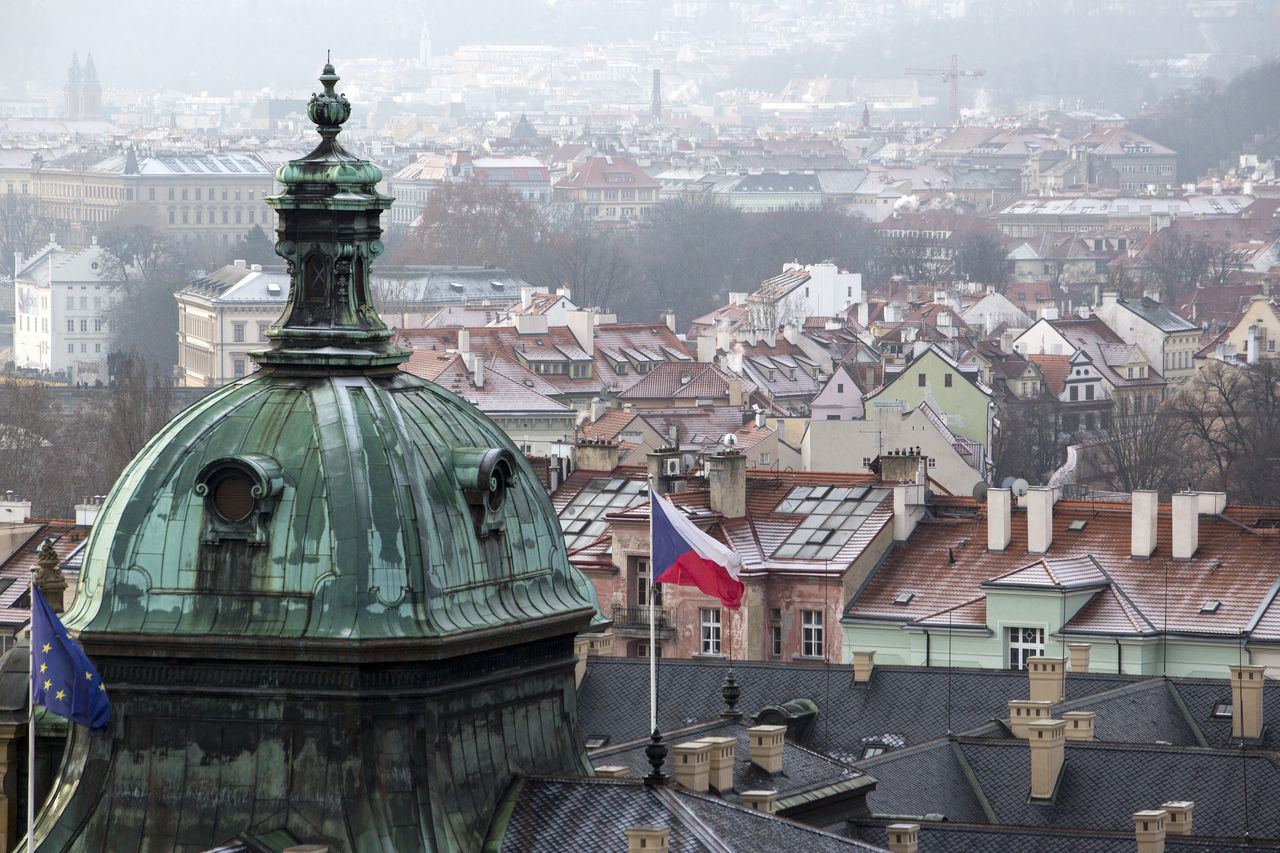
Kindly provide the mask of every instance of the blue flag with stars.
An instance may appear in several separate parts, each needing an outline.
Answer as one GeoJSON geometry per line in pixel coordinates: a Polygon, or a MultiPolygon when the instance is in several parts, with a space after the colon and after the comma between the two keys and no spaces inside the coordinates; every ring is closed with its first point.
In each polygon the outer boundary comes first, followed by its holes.
{"type": "Polygon", "coordinates": [[[38,588],[32,587],[32,698],[35,705],[43,706],[51,712],[96,731],[105,728],[110,718],[110,703],[100,676],[87,656],[56,615],[38,588]]]}

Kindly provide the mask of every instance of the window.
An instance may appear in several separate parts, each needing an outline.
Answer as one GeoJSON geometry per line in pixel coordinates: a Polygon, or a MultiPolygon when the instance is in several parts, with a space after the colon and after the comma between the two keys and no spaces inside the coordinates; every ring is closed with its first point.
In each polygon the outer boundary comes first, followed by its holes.
{"type": "Polygon", "coordinates": [[[825,651],[823,632],[823,613],[819,610],[802,610],[802,632],[801,655],[808,657],[824,657],[825,651]]]}
{"type": "Polygon", "coordinates": [[[844,387],[843,383],[837,383],[837,393],[844,393],[844,387]]]}
{"type": "Polygon", "coordinates": [[[1078,401],[1078,394],[1079,390],[1077,386],[1073,385],[1069,387],[1069,401],[1078,401]]]}
{"type": "Polygon", "coordinates": [[[239,343],[245,341],[245,323],[241,322],[231,324],[233,325],[233,341],[239,343]]]}
{"type": "Polygon", "coordinates": [[[68,295],[66,298],[66,309],[75,309],[75,297],[72,295],[68,295]]]}
{"type": "Polygon", "coordinates": [[[100,354],[102,350],[102,346],[100,343],[96,343],[98,344],[95,344],[95,353],[99,353],[100,354]]]}
{"type": "Polygon", "coordinates": [[[782,612],[780,608],[771,608],[769,612],[770,628],[770,655],[777,657],[782,655],[782,612]]]}
{"type": "Polygon", "coordinates": [[[1009,648],[1009,669],[1016,670],[1026,670],[1027,659],[1034,656],[1041,656],[1044,652],[1044,628],[1011,627],[1007,629],[1009,648]]]}
{"type": "Polygon", "coordinates": [[[1093,384],[1085,385],[1085,400],[1094,400],[1095,387],[1093,384]]]}
{"type": "Polygon", "coordinates": [[[233,360],[233,370],[235,378],[240,378],[245,375],[246,363],[243,358],[233,360]]]}
{"type": "Polygon", "coordinates": [[[87,343],[81,343],[80,346],[80,351],[82,354],[87,353],[87,343]]]}
{"type": "Polygon", "coordinates": [[[75,319],[69,319],[66,321],[67,325],[67,332],[75,332],[75,319]]]}
{"type": "Polygon", "coordinates": [[[148,200],[154,202],[156,199],[156,193],[155,188],[148,188],[148,200]]]}
{"type": "Polygon", "coordinates": [[[88,332],[87,319],[81,319],[79,329],[80,332],[88,332]]]}
{"type": "MultiPolygon", "coordinates": [[[[639,606],[645,607],[649,606],[650,576],[650,564],[648,559],[638,559],[636,563],[637,595],[636,601],[639,606]]],[[[660,608],[663,603],[663,584],[654,584],[653,589],[653,605],[660,608]]]]}
{"type": "Polygon", "coordinates": [[[927,382],[926,378],[926,374],[920,373],[917,378],[919,387],[925,387],[927,382]]]}
{"type": "Polygon", "coordinates": [[[83,310],[87,310],[88,306],[88,296],[80,296],[80,302],[79,307],[83,310]]]}
{"type": "Polygon", "coordinates": [[[701,641],[700,646],[700,653],[706,655],[721,655],[721,616],[719,608],[700,608],[701,641]]]}
{"type": "Polygon", "coordinates": [[[103,321],[100,319],[94,319],[94,331],[100,333],[102,330],[103,321]]]}
{"type": "Polygon", "coordinates": [[[267,341],[267,332],[269,328],[269,323],[265,322],[258,322],[258,339],[261,343],[267,341]]]}
{"type": "Polygon", "coordinates": [[[869,744],[864,747],[862,754],[862,758],[865,759],[873,758],[882,754],[886,751],[886,747],[879,744],[869,744]]]}
{"type": "Polygon", "coordinates": [[[75,351],[75,347],[74,343],[68,343],[67,348],[68,354],[74,354],[75,351]]]}
{"type": "Polygon", "coordinates": [[[1216,702],[1213,708],[1212,717],[1222,719],[1231,719],[1233,709],[1233,705],[1231,701],[1216,702]]]}
{"type": "Polygon", "coordinates": [[[953,376],[949,373],[944,375],[944,386],[948,388],[952,387],[953,376]]]}

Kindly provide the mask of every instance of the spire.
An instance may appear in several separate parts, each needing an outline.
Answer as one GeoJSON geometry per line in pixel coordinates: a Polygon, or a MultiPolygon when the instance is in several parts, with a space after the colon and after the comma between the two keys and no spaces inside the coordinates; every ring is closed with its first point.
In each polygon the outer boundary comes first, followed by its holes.
{"type": "Polygon", "coordinates": [[[96,82],[97,78],[96,70],[91,51],[87,55],[83,73],[83,79],[87,82],[91,81],[96,82]]]}
{"type": "Polygon", "coordinates": [[[394,367],[408,357],[391,343],[392,333],[377,314],[371,296],[369,278],[372,260],[382,252],[380,216],[394,201],[375,189],[383,175],[377,167],[347,151],[337,139],[351,112],[351,104],[334,88],[340,79],[331,63],[326,63],[319,78],[323,90],[311,96],[307,114],[316,125],[320,141],[311,153],[280,168],[276,179],[285,187],[284,192],[265,201],[280,214],[276,252],[287,261],[291,284],[290,297],[279,326],[267,335],[274,341],[271,349],[253,356],[260,364],[271,366],[346,368],[394,367]]]}
{"type": "Polygon", "coordinates": [[[77,53],[73,52],[73,57],[68,70],[68,83],[79,83],[82,78],[81,69],[77,53]]]}

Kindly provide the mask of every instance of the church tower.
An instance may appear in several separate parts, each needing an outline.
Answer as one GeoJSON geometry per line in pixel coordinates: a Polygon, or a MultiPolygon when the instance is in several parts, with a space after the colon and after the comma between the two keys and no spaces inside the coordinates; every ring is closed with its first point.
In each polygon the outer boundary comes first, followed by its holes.
{"type": "Polygon", "coordinates": [[[381,170],[347,151],[337,139],[352,112],[332,65],[326,64],[308,111],[320,137],[314,151],[278,170],[283,192],[267,201],[279,213],[276,250],[289,266],[290,298],[254,373],[203,399],[165,426],[127,467],[101,508],[85,551],[80,588],[64,619],[98,667],[114,707],[110,726],[98,735],[73,725],[55,792],[35,820],[35,845],[43,853],[148,849],[193,852],[268,836],[272,846],[316,844],[343,851],[473,851],[481,848],[500,800],[516,776],[532,773],[591,773],[576,727],[574,638],[599,618],[592,584],[569,564],[557,517],[535,473],[500,428],[462,398],[398,369],[409,355],[395,346],[370,297],[370,268],[383,250],[379,218],[393,201],[377,191],[381,170]]]}
{"type": "Polygon", "coordinates": [[[64,116],[69,119],[79,119],[82,114],[82,73],[77,54],[73,54],[73,58],[68,69],[67,80],[64,86],[64,116]]]}
{"type": "Polygon", "coordinates": [[[91,51],[87,56],[83,74],[80,104],[80,118],[100,118],[102,114],[102,88],[99,82],[91,51]]]}

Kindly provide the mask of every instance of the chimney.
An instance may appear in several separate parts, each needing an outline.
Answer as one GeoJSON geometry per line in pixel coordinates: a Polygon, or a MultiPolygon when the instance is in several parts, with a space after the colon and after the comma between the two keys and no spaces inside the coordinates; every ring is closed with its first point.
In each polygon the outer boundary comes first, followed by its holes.
{"type": "Polygon", "coordinates": [[[1010,700],[1008,704],[1010,725],[1010,729],[1014,737],[1027,740],[1030,736],[1029,724],[1050,719],[1052,702],[1032,700],[1010,700]]]}
{"type": "Polygon", "coordinates": [[[1002,552],[1007,549],[1011,540],[1011,524],[1012,490],[1007,488],[990,488],[987,495],[988,531],[988,550],[1002,552]]]}
{"type": "Polygon", "coordinates": [[[583,680],[585,676],[590,644],[588,638],[582,635],[576,635],[574,641],[574,651],[575,665],[574,669],[575,679],[575,687],[580,688],[583,680]]]}
{"type": "Polygon", "coordinates": [[[773,790],[753,790],[741,792],[741,804],[745,807],[773,815],[776,811],[776,804],[777,792],[773,790]]]}
{"type": "Polygon", "coordinates": [[[865,301],[858,303],[857,314],[857,321],[860,327],[865,330],[869,323],[869,304],[865,301]]]}
{"type": "Polygon", "coordinates": [[[887,826],[888,848],[892,853],[917,853],[919,845],[918,837],[920,825],[916,823],[894,823],[887,826]]]}
{"type": "Polygon", "coordinates": [[[1035,656],[1027,659],[1027,665],[1029,676],[1030,699],[1055,703],[1063,701],[1065,680],[1066,660],[1062,658],[1054,658],[1042,656],[1035,656]]]}
{"type": "MultiPolygon", "coordinates": [[[[515,327],[518,335],[525,335],[548,334],[548,317],[544,314],[517,314],[515,318],[515,327]]],[[[567,317],[572,312],[565,312],[567,317]]]]}
{"type": "Polygon", "coordinates": [[[1137,853],[1164,853],[1165,847],[1167,812],[1161,809],[1140,811],[1133,814],[1137,846],[1137,853]]]}
{"type": "Polygon", "coordinates": [[[606,440],[592,440],[588,439],[579,441],[575,447],[575,467],[582,470],[607,472],[615,469],[619,463],[619,450],[617,444],[606,440]]]}
{"type": "Polygon", "coordinates": [[[1263,692],[1265,667],[1260,665],[1236,665],[1230,667],[1232,699],[1232,739],[1255,740],[1261,737],[1263,725],[1263,692]]]}
{"type": "Polygon", "coordinates": [[[734,451],[721,451],[705,457],[704,465],[710,490],[710,508],[728,518],[743,518],[746,514],[746,456],[734,451]]]}
{"type": "Polygon", "coordinates": [[[925,486],[920,483],[900,483],[893,486],[894,511],[893,520],[893,533],[894,541],[901,542],[907,541],[918,522],[924,514],[925,486]]]}
{"type": "Polygon", "coordinates": [[[1073,673],[1087,673],[1089,669],[1091,650],[1091,644],[1087,643],[1067,643],[1070,663],[1070,668],[1073,673]]]}
{"type": "Polygon", "coordinates": [[[482,354],[477,353],[473,359],[472,363],[473,383],[476,388],[483,388],[485,380],[485,362],[482,354]]]}
{"type": "Polygon", "coordinates": [[[660,827],[648,826],[636,826],[625,829],[628,853],[650,853],[654,851],[661,853],[669,848],[670,828],[665,826],[660,827]]]}
{"type": "Polygon", "coordinates": [[[1188,835],[1192,834],[1194,801],[1170,801],[1162,804],[1160,808],[1168,814],[1165,823],[1166,832],[1169,835],[1188,835]]]}
{"type": "Polygon", "coordinates": [[[262,272],[262,265],[255,263],[250,265],[250,271],[257,272],[262,272]]]}
{"type": "Polygon", "coordinates": [[[852,652],[853,664],[853,680],[855,684],[868,684],[873,674],[875,650],[856,650],[852,652]]]}
{"type": "Polygon", "coordinates": [[[734,789],[734,767],[737,738],[733,737],[704,737],[703,742],[710,745],[710,768],[708,782],[709,786],[722,795],[734,789]]]}
{"type": "Polygon", "coordinates": [[[1202,491],[1198,493],[1199,498],[1198,509],[1200,515],[1218,515],[1224,512],[1227,504],[1227,497],[1226,492],[1210,492],[1202,491]]]}
{"type": "Polygon", "coordinates": [[[712,744],[704,741],[692,741],[674,745],[672,749],[672,757],[674,765],[676,781],[688,790],[704,794],[708,789],[712,744]]]}
{"type": "Polygon", "coordinates": [[[673,490],[672,485],[674,480],[680,477],[681,473],[680,454],[679,449],[672,447],[663,447],[646,454],[647,474],[650,483],[656,494],[663,495],[673,490]]]}
{"type": "Polygon", "coordinates": [[[522,308],[526,310],[531,308],[533,296],[535,289],[532,285],[525,284],[520,286],[520,304],[522,308]]]}
{"type": "Polygon", "coordinates": [[[83,503],[75,505],[75,522],[77,526],[92,526],[95,521],[103,503],[103,496],[94,496],[87,498],[83,503]]]}
{"type": "Polygon", "coordinates": [[[565,311],[566,325],[580,348],[590,355],[594,356],[594,320],[591,311],[580,309],[565,311]]]}
{"type": "Polygon", "coordinates": [[[1088,711],[1071,711],[1063,714],[1063,720],[1066,726],[1065,733],[1066,741],[1093,741],[1095,734],[1096,713],[1088,711]]]}
{"type": "Polygon", "coordinates": [[[1030,797],[1034,800],[1051,800],[1054,796],[1065,759],[1065,724],[1063,720],[1047,719],[1029,724],[1029,744],[1031,752],[1031,784],[1030,797]]]}
{"type": "Polygon", "coordinates": [[[757,429],[765,427],[767,418],[765,411],[757,411],[754,416],[754,424],[757,429]]]}
{"type": "Polygon", "coordinates": [[[602,398],[597,397],[592,399],[590,405],[590,418],[593,423],[598,420],[608,411],[609,407],[606,401],[602,398]]]}
{"type": "Polygon", "coordinates": [[[1246,359],[1247,363],[1251,365],[1258,363],[1259,353],[1259,342],[1258,335],[1259,327],[1256,325],[1250,325],[1247,330],[1246,359]]]}
{"type": "Polygon", "coordinates": [[[716,336],[710,334],[698,335],[696,344],[697,346],[697,361],[700,363],[710,363],[714,362],[717,350],[716,336]]]}
{"type": "Polygon", "coordinates": [[[1135,490],[1131,497],[1131,555],[1133,559],[1145,560],[1150,558],[1156,546],[1158,510],[1158,492],[1151,490],[1135,490]]]}
{"type": "Polygon", "coordinates": [[[459,328],[457,335],[457,349],[460,354],[467,355],[471,353],[470,344],[470,331],[466,328],[459,328]]]}
{"type": "Polygon", "coordinates": [[[1031,487],[1024,499],[1027,510],[1027,526],[1028,552],[1035,554],[1044,554],[1048,552],[1053,540],[1053,507],[1056,495],[1054,489],[1047,487],[1031,487]]]}
{"type": "Polygon", "coordinates": [[[727,387],[728,405],[735,408],[741,407],[745,404],[743,382],[741,378],[735,376],[728,378],[727,387]]]}
{"type": "Polygon", "coordinates": [[[23,523],[31,519],[31,500],[20,500],[17,495],[11,491],[6,491],[0,497],[0,523],[23,523]]]}
{"type": "Polygon", "coordinates": [[[1174,560],[1190,560],[1195,554],[1198,548],[1199,496],[1194,492],[1183,492],[1172,495],[1172,537],[1173,541],[1172,556],[1174,560]]]}
{"type": "Polygon", "coordinates": [[[663,322],[672,333],[676,333],[676,315],[674,310],[668,308],[661,315],[663,322]]]}
{"type": "Polygon", "coordinates": [[[233,262],[233,266],[238,269],[247,269],[247,261],[244,259],[235,259],[233,262]]]}
{"type": "Polygon", "coordinates": [[[783,764],[783,743],[786,730],[785,725],[759,725],[748,729],[751,762],[768,773],[781,773],[783,764]]]}
{"type": "Polygon", "coordinates": [[[626,767],[619,765],[601,765],[593,768],[596,778],[622,779],[627,777],[628,771],[626,767]]]}

